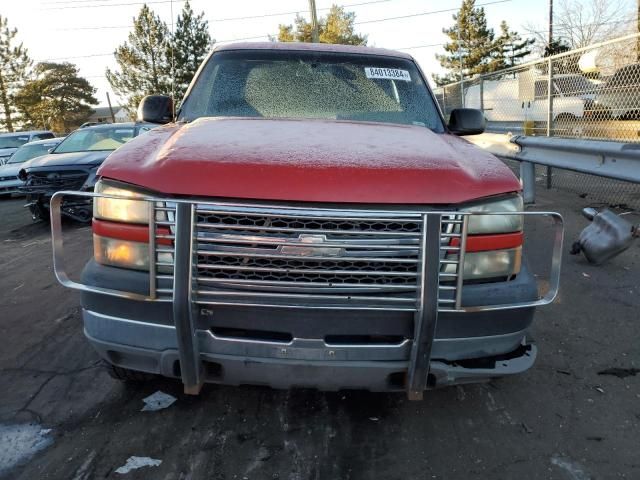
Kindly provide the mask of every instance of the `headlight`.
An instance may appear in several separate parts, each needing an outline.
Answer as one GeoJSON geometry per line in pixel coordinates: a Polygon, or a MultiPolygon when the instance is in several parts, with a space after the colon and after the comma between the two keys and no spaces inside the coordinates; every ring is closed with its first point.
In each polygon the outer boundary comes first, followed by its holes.
{"type": "Polygon", "coordinates": [[[133,199],[143,197],[143,195],[135,191],[111,185],[101,180],[95,184],[95,192],[122,197],[128,197],[132,200],[98,197],[94,198],[94,217],[99,219],[120,222],[131,223],[148,224],[149,220],[148,215],[149,211],[148,202],[133,199]]]}
{"type": "Polygon", "coordinates": [[[465,254],[463,272],[463,279],[468,280],[509,277],[519,273],[521,266],[521,247],[512,249],[478,252],[469,252],[465,254]]]}
{"type": "MultiPolygon", "coordinates": [[[[523,219],[522,215],[471,215],[469,219],[468,228],[468,234],[472,235],[477,234],[490,234],[507,233],[519,231],[523,230],[523,219]]],[[[505,199],[476,205],[460,210],[466,212],[488,213],[495,212],[516,212],[523,211],[523,201],[522,196],[519,195],[505,199]]]]}
{"type": "MultiPolygon", "coordinates": [[[[463,269],[463,280],[470,280],[508,278],[518,274],[521,268],[522,248],[517,246],[517,248],[509,249],[475,252],[466,252],[465,255],[463,269]]],[[[456,266],[452,264],[444,265],[441,272],[451,274],[456,273],[456,266]]],[[[456,254],[446,256],[450,260],[458,260],[459,256],[456,254]]]]}
{"type": "Polygon", "coordinates": [[[98,235],[94,235],[94,257],[96,262],[105,265],[140,270],[149,270],[149,246],[145,243],[131,241],[104,237],[98,235]]]}
{"type": "MultiPolygon", "coordinates": [[[[467,245],[462,272],[464,280],[472,280],[509,278],[519,273],[521,268],[522,244],[523,215],[509,214],[509,212],[523,212],[523,201],[521,195],[511,197],[472,206],[459,210],[465,212],[477,213],[468,217],[467,245]],[[482,213],[499,213],[490,215],[482,215],[482,213]],[[500,216],[501,211],[506,214],[500,216]]],[[[456,274],[456,265],[449,264],[442,267],[443,271],[450,274],[456,274]]],[[[451,252],[446,254],[446,258],[450,260],[459,260],[459,254],[451,252]]]]}

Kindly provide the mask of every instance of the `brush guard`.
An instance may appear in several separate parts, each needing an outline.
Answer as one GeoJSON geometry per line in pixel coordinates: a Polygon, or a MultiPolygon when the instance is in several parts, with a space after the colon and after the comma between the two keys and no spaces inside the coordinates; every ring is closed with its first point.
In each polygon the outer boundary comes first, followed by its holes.
{"type": "Polygon", "coordinates": [[[89,192],[61,191],[53,195],[50,204],[54,271],[59,283],[71,289],[146,302],[171,302],[180,360],[180,373],[186,394],[198,394],[203,383],[202,365],[196,337],[195,305],[256,305],[270,307],[315,308],[364,310],[398,310],[414,312],[414,333],[407,374],[406,389],[409,400],[421,399],[426,388],[431,360],[431,353],[439,312],[475,312],[543,306],[551,303],[558,294],[563,240],[563,219],[557,212],[515,212],[471,213],[452,210],[432,211],[386,211],[319,209],[196,201],[148,196],[137,199],[148,203],[150,221],[148,241],[150,264],[148,295],[87,285],[70,279],[63,265],[62,202],[65,197],[92,199],[99,197],[130,200],[130,198],[89,192]],[[313,296],[305,293],[275,294],[268,292],[249,295],[230,295],[226,292],[203,292],[196,283],[197,213],[202,208],[215,212],[251,214],[257,211],[264,215],[302,216],[313,218],[327,216],[343,219],[365,218],[374,219],[383,218],[398,221],[409,219],[421,225],[416,238],[416,289],[403,296],[385,295],[370,297],[339,293],[313,296]],[[463,306],[462,277],[469,219],[473,215],[514,215],[548,217],[552,220],[554,232],[548,290],[536,300],[528,302],[478,306],[463,306]],[[157,261],[159,252],[173,254],[172,266],[157,261]],[[457,251],[457,260],[449,260],[444,252],[457,251]],[[158,271],[169,267],[173,270],[170,276],[158,271]],[[162,245],[168,238],[173,244],[171,248],[162,245]],[[157,220],[158,212],[164,212],[164,220],[157,220]],[[171,277],[171,287],[166,286],[167,277],[171,277]],[[458,239],[457,247],[451,245],[454,238],[458,239]],[[452,264],[456,273],[445,273],[451,271],[452,264]]]}

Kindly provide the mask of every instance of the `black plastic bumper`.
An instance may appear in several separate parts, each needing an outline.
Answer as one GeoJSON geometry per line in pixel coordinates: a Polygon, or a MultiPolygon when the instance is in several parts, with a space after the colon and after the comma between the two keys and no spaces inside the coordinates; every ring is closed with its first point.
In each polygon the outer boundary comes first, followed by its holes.
{"type": "MultiPolygon", "coordinates": [[[[326,310],[256,307],[205,306],[195,315],[199,356],[204,374],[204,381],[231,384],[263,384],[278,388],[301,386],[330,390],[345,388],[363,388],[375,391],[402,390],[412,342],[414,316],[412,312],[326,310]],[[389,344],[349,345],[354,338],[391,339],[389,344]],[[266,339],[260,336],[265,332],[285,336],[266,339]],[[237,332],[244,332],[242,338],[237,338],[237,332]],[[351,339],[345,343],[335,339],[351,339]]],[[[429,370],[429,387],[480,381],[524,371],[534,363],[536,348],[527,344],[526,331],[533,319],[534,307],[513,309],[465,313],[443,312],[439,314],[429,370]]],[[[142,302],[83,292],[82,301],[86,335],[95,348],[106,360],[123,367],[175,377],[180,376],[176,331],[173,325],[173,311],[171,302],[142,302]]],[[[534,278],[525,267],[514,281],[464,286],[463,305],[468,306],[533,301],[537,296],[534,278]]],[[[83,272],[83,284],[148,294],[149,276],[144,273],[103,266],[90,261],[83,272]]]]}

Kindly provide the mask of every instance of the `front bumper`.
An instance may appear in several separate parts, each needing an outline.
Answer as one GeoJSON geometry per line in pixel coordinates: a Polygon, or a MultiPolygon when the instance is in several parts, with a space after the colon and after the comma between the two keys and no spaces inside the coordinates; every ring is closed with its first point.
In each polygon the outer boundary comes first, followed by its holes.
{"type": "MultiPolygon", "coordinates": [[[[231,350],[242,349],[243,345],[230,345],[230,341],[216,339],[208,332],[198,332],[202,374],[204,382],[231,385],[262,385],[278,389],[301,388],[311,388],[329,391],[348,389],[361,389],[376,392],[401,391],[406,389],[406,378],[409,365],[408,360],[373,361],[369,360],[325,360],[319,359],[285,358],[292,351],[289,346],[270,345],[274,352],[279,352],[279,356],[250,356],[246,354],[234,354],[216,353],[216,350],[231,350]]],[[[85,325],[85,334],[90,343],[105,360],[120,367],[177,378],[181,377],[179,352],[175,342],[175,328],[165,326],[151,326],[110,318],[85,310],[83,314],[85,325]],[[147,348],[97,339],[88,332],[105,329],[111,338],[121,336],[120,341],[129,342],[143,333],[157,348],[147,348]]],[[[486,381],[492,378],[518,374],[528,370],[534,363],[537,353],[536,347],[525,340],[523,331],[515,334],[489,338],[461,339],[456,343],[500,344],[509,345],[519,338],[516,348],[502,355],[486,357],[475,367],[464,366],[456,362],[431,360],[427,388],[433,388],[486,381]]],[[[447,342],[435,340],[435,349],[447,342]]],[[[305,351],[305,356],[312,352],[305,351]]]]}
{"type": "MultiPolygon", "coordinates": [[[[268,385],[274,388],[309,387],[322,390],[363,389],[374,391],[404,390],[413,340],[413,315],[403,312],[359,312],[276,309],[241,307],[202,308],[197,314],[196,336],[203,381],[233,385],[248,384],[268,385]],[[393,343],[347,345],[342,342],[331,343],[331,338],[350,337],[365,333],[398,340],[393,343]],[[285,340],[266,340],[259,337],[259,332],[287,332],[292,338],[285,340]],[[234,337],[234,329],[255,332],[256,338],[234,337]]],[[[520,373],[533,366],[536,355],[535,346],[529,344],[525,333],[533,321],[534,307],[486,312],[440,313],[433,342],[427,387],[432,388],[455,384],[485,381],[491,378],[520,373]]],[[[91,292],[82,292],[82,299],[85,336],[106,361],[125,368],[173,377],[180,377],[179,349],[171,304],[145,302],[111,297],[91,292]]],[[[482,305],[488,296],[500,303],[530,301],[536,298],[535,280],[526,267],[514,281],[489,284],[468,285],[464,287],[465,306],[482,305]]],[[[92,261],[84,269],[82,282],[101,288],[119,288],[143,294],[148,286],[148,274],[99,265],[92,261]]]]}
{"type": "Polygon", "coordinates": [[[13,194],[21,193],[20,188],[24,183],[16,177],[15,179],[11,180],[6,180],[0,181],[0,195],[13,194]]]}

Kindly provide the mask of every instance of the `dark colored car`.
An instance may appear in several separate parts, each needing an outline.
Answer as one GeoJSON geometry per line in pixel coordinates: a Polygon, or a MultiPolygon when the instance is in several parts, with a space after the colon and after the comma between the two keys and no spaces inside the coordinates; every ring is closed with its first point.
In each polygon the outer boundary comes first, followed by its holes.
{"type": "Polygon", "coordinates": [[[596,99],[596,103],[598,107],[609,112],[612,117],[617,120],[632,119],[640,118],[640,64],[631,64],[620,69],[600,87],[596,99]]]}
{"type": "Polygon", "coordinates": [[[61,142],[64,138],[53,138],[46,140],[41,140],[30,142],[19,147],[4,165],[0,165],[0,195],[7,195],[17,193],[24,182],[18,178],[19,171],[26,166],[28,161],[37,157],[47,154],[61,142]]]}
{"type": "MultiPolygon", "coordinates": [[[[74,131],[67,137],[49,154],[32,161],[19,172],[19,178],[25,182],[19,190],[27,195],[27,205],[34,220],[41,219],[46,221],[49,217],[49,199],[58,190],[74,190],[89,191],[93,190],[96,171],[105,159],[116,149],[138,135],[151,129],[155,125],[140,123],[121,123],[88,127],[74,131]]],[[[91,201],[68,202],[63,209],[64,214],[78,221],[89,221],[91,217],[91,201]]]]}
{"type": "Polygon", "coordinates": [[[50,139],[55,137],[54,133],[50,131],[42,131],[39,130],[35,131],[30,131],[6,133],[0,134],[0,165],[3,165],[19,147],[27,143],[38,140],[50,139]]]}

